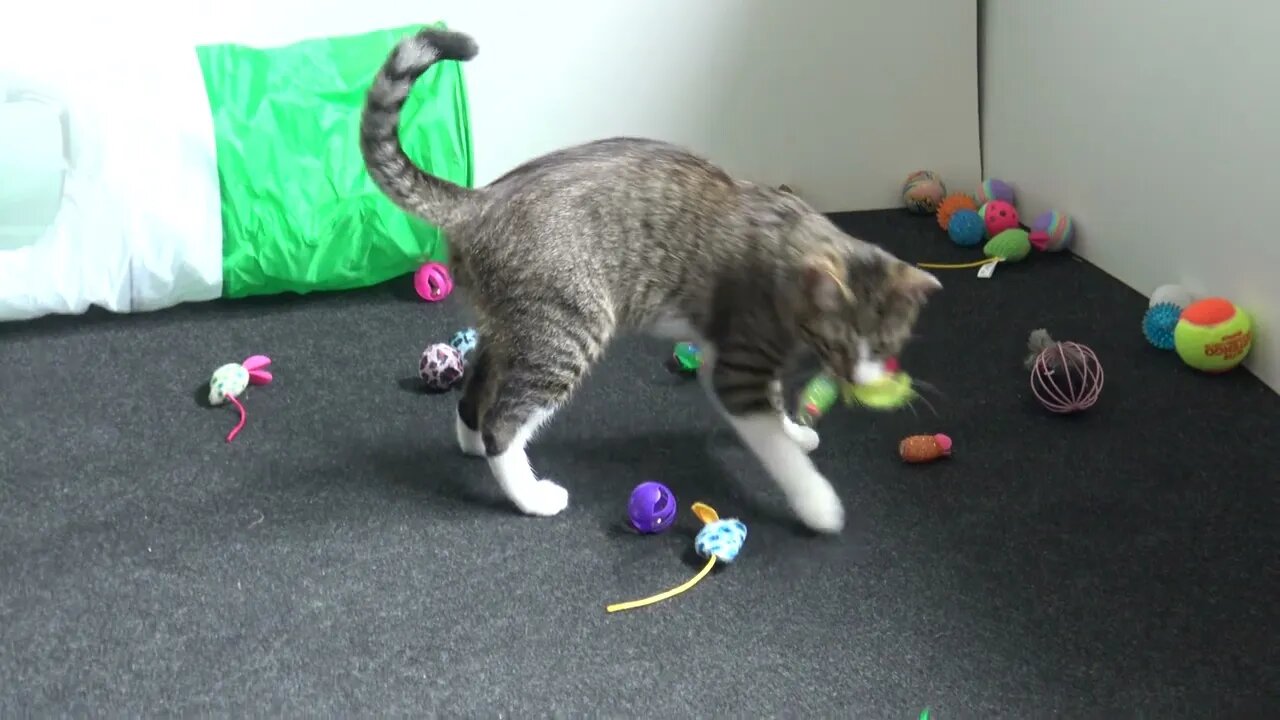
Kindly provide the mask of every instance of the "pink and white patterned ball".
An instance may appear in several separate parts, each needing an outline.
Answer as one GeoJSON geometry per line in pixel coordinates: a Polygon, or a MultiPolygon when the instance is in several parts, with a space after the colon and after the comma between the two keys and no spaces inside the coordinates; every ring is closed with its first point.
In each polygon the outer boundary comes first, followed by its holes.
{"type": "Polygon", "coordinates": [[[464,364],[461,355],[458,350],[446,343],[437,343],[427,347],[420,358],[419,367],[419,376],[430,389],[442,391],[451,389],[461,380],[464,374],[464,364]]]}

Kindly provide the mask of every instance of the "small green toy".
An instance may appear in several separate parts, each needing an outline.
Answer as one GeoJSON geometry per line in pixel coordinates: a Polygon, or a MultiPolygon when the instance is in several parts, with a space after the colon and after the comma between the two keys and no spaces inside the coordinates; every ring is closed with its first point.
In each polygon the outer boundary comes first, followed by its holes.
{"type": "Polygon", "coordinates": [[[812,428],[841,398],[848,405],[857,405],[876,410],[893,410],[908,405],[916,396],[910,375],[899,369],[895,361],[886,362],[887,375],[877,383],[861,385],[841,382],[828,373],[821,373],[810,380],[801,392],[796,415],[796,423],[812,428]]]}
{"type": "Polygon", "coordinates": [[[843,394],[846,404],[857,404],[874,410],[894,410],[907,405],[916,397],[911,377],[903,371],[896,371],[886,375],[880,382],[858,386],[845,384],[843,394]]]}
{"type": "Polygon", "coordinates": [[[680,342],[675,345],[672,355],[667,362],[667,367],[670,372],[677,374],[689,376],[696,375],[697,370],[701,365],[701,352],[695,344],[690,342],[680,342]]]}
{"type": "Polygon", "coordinates": [[[1004,262],[1018,262],[1024,260],[1031,251],[1031,245],[1027,231],[1017,228],[1010,228],[1001,232],[988,241],[984,247],[984,254],[989,258],[998,258],[1004,262]]]}
{"type": "Polygon", "coordinates": [[[810,380],[800,394],[800,400],[796,413],[796,422],[804,426],[809,427],[814,426],[838,400],[841,394],[838,380],[826,373],[821,373],[810,380]]]}

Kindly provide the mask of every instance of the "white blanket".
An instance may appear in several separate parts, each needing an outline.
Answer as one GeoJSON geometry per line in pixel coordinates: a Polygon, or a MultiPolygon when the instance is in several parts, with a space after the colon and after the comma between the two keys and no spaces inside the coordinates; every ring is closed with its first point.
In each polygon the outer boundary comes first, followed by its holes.
{"type": "Polygon", "coordinates": [[[220,296],[222,277],[220,200],[213,127],[199,63],[190,42],[158,38],[140,28],[135,35],[86,23],[20,17],[0,23],[0,322],[57,313],[81,313],[94,304],[119,312],[145,311],[220,296]]]}

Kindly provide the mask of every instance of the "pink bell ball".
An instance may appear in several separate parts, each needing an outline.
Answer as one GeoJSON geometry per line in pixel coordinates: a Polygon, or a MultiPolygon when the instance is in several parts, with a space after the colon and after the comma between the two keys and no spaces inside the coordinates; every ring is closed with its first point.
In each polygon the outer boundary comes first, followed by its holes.
{"type": "Polygon", "coordinates": [[[1065,214],[1054,211],[1048,211],[1037,215],[1030,225],[1030,243],[1038,250],[1048,252],[1056,252],[1065,250],[1069,247],[1074,235],[1074,225],[1072,219],[1065,214]]]}
{"type": "Polygon", "coordinates": [[[416,292],[422,299],[431,302],[439,302],[449,295],[453,288],[453,281],[447,268],[444,264],[437,262],[430,262],[422,266],[415,272],[413,280],[416,292]]]}
{"type": "Polygon", "coordinates": [[[983,205],[979,211],[984,221],[988,238],[993,238],[1006,230],[1019,228],[1019,218],[1017,210],[1009,202],[998,200],[992,200],[983,205]]]}
{"type": "Polygon", "coordinates": [[[988,179],[982,183],[975,194],[976,201],[980,205],[996,200],[1002,201],[1011,204],[1015,203],[1015,192],[1012,186],[1000,179],[988,179]]]}
{"type": "Polygon", "coordinates": [[[1032,392],[1044,407],[1053,413],[1067,414],[1089,409],[1098,399],[1104,383],[1103,369],[1095,353],[1087,346],[1073,342],[1055,342],[1040,352],[1033,364],[1030,381],[1032,392]]]}
{"type": "Polygon", "coordinates": [[[437,343],[427,347],[420,358],[419,367],[419,376],[430,390],[437,391],[446,391],[453,388],[462,378],[464,374],[464,364],[460,352],[449,344],[437,343]]]}

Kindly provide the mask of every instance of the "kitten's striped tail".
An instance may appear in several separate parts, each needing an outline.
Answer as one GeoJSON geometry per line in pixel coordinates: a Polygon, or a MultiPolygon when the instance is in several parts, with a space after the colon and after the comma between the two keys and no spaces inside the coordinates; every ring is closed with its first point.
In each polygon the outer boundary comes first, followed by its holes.
{"type": "Polygon", "coordinates": [[[428,27],[401,41],[392,51],[376,77],[366,99],[360,128],[360,147],[367,168],[376,185],[398,206],[438,226],[444,227],[457,223],[467,216],[472,205],[473,191],[423,171],[405,153],[398,134],[401,112],[415,81],[439,60],[467,61],[476,55],[478,46],[465,34],[428,27]]]}

